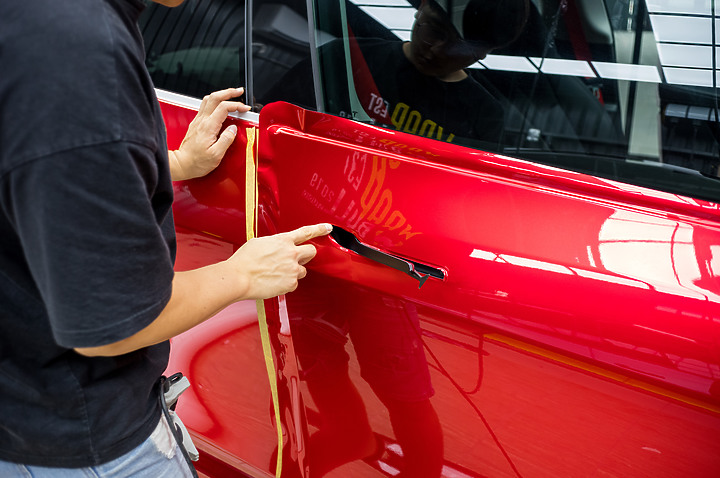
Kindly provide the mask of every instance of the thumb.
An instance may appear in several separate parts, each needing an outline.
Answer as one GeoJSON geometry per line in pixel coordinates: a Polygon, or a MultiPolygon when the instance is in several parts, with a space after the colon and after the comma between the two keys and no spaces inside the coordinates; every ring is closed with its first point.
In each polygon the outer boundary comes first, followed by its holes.
{"type": "Polygon", "coordinates": [[[224,155],[224,154],[233,142],[237,134],[238,129],[236,125],[231,125],[223,131],[216,142],[211,148],[215,150],[214,152],[218,154],[224,155]]]}

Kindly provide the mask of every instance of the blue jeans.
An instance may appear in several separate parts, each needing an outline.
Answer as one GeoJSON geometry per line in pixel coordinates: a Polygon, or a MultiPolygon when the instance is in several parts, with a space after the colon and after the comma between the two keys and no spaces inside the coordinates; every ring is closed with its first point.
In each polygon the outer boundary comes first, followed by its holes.
{"type": "Polygon", "coordinates": [[[102,465],[85,468],[55,468],[21,465],[0,460],[0,477],[7,478],[123,478],[131,477],[136,478],[188,478],[192,476],[190,470],[174,437],[163,416],[151,436],[140,445],[128,453],[116,459],[102,465]]]}

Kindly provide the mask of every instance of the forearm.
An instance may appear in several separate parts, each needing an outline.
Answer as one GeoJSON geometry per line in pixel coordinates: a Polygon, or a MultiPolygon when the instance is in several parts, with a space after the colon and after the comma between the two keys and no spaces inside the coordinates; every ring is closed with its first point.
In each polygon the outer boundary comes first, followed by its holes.
{"type": "Polygon", "coordinates": [[[78,353],[88,356],[114,356],[123,354],[165,341],[203,322],[234,302],[243,299],[245,294],[242,277],[238,277],[226,261],[186,272],[177,272],[173,280],[171,298],[161,313],[151,324],[128,338],[105,346],[75,349],[78,353]]]}
{"type": "Polygon", "coordinates": [[[130,337],[108,345],[97,347],[75,349],[78,353],[88,356],[111,356],[123,354],[164,341],[201,323],[232,303],[246,299],[263,299],[273,297],[293,291],[306,273],[304,265],[316,255],[315,247],[304,242],[331,232],[332,228],[329,224],[319,224],[312,226],[306,226],[289,232],[249,240],[226,261],[190,271],[176,273],[172,285],[172,292],[170,300],[159,316],[149,325],[130,337]]]}

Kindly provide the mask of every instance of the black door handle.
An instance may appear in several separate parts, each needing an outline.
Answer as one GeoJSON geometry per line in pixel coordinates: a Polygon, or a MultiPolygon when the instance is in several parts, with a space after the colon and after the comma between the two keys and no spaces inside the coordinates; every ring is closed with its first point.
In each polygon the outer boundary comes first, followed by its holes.
{"type": "Polygon", "coordinates": [[[418,262],[405,259],[379,250],[364,244],[357,239],[352,233],[337,226],[333,226],[333,229],[330,235],[339,245],[364,257],[402,272],[419,281],[419,289],[429,277],[433,277],[443,280],[445,276],[444,272],[440,269],[418,262]]]}

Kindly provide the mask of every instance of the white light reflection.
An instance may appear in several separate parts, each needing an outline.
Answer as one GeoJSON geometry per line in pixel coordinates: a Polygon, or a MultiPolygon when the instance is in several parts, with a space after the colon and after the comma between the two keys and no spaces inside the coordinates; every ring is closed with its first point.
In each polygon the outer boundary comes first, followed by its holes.
{"type": "MultiPolygon", "coordinates": [[[[692,69],[674,68],[666,67],[662,69],[666,79],[666,81],[670,84],[707,87],[713,87],[713,79],[711,70],[692,69]]],[[[716,84],[720,85],[720,74],[718,74],[718,83],[716,84]]]]}
{"type": "Polygon", "coordinates": [[[400,471],[399,469],[393,467],[385,462],[381,460],[377,460],[377,464],[381,469],[383,471],[391,476],[395,476],[399,475],[400,471]]]}
{"type": "Polygon", "coordinates": [[[625,286],[649,290],[650,286],[643,282],[624,277],[582,269],[572,268],[573,271],[576,272],[578,276],[600,281],[625,286]]]}
{"type": "Polygon", "coordinates": [[[651,332],[660,334],[674,338],[693,343],[697,343],[697,340],[675,334],[670,333],[665,331],[637,324],[633,324],[634,327],[646,330],[651,332]]]}
{"type": "Polygon", "coordinates": [[[415,9],[405,0],[351,0],[351,2],[392,32],[402,41],[409,41],[411,37],[411,31],[414,20],[415,9]]]}
{"type": "Polygon", "coordinates": [[[573,267],[569,267],[558,264],[506,254],[500,254],[479,249],[475,249],[471,252],[470,257],[491,262],[502,262],[521,267],[567,275],[573,275],[594,280],[642,289],[650,289],[649,285],[645,283],[631,278],[573,267]]]}
{"type": "Polygon", "coordinates": [[[288,311],[287,309],[286,296],[282,295],[278,297],[278,308],[280,321],[281,325],[280,330],[280,334],[289,337],[291,334],[291,332],[288,311]]]}
{"type": "Polygon", "coordinates": [[[391,6],[402,7],[408,7],[408,3],[407,0],[351,0],[351,2],[358,6],[382,6],[387,7],[391,6]]]}
{"type": "Polygon", "coordinates": [[[596,267],[596,264],[592,248],[589,244],[586,248],[587,251],[589,264],[594,268],[596,267]]]}
{"type": "Polygon", "coordinates": [[[621,80],[660,83],[661,79],[658,71],[655,66],[645,65],[635,65],[593,61],[593,66],[602,78],[621,80]]]}
{"type": "Polygon", "coordinates": [[[596,76],[586,61],[549,58],[542,59],[534,57],[530,57],[529,60],[545,74],[553,74],[570,76],[589,77],[595,78],[596,76]]]}
{"type": "Polygon", "coordinates": [[[711,255],[711,259],[709,263],[711,271],[716,275],[720,276],[720,245],[710,245],[711,255]]]}
{"type": "Polygon", "coordinates": [[[394,29],[392,30],[391,30],[400,40],[405,41],[410,41],[411,37],[411,31],[409,30],[402,30],[394,29]]]}
{"type": "Polygon", "coordinates": [[[487,69],[479,62],[477,62],[473,64],[467,67],[467,68],[472,69],[487,69]]]}
{"type": "Polygon", "coordinates": [[[708,17],[689,17],[665,15],[650,15],[653,31],[658,42],[664,42],[703,44],[712,45],[712,19],[708,17]]]}
{"type": "Polygon", "coordinates": [[[714,0],[647,0],[647,8],[650,13],[673,13],[688,14],[711,15],[711,2],[714,0]]]}
{"type": "Polygon", "coordinates": [[[582,268],[475,248],[470,254],[471,258],[497,263],[504,263],[519,267],[578,277],[637,289],[654,290],[660,293],[691,297],[700,300],[718,300],[717,294],[707,294],[714,289],[720,268],[720,244],[708,244],[702,230],[698,232],[694,226],[669,219],[656,218],[627,211],[617,211],[600,227],[597,246],[598,256],[593,255],[591,249],[587,251],[592,258],[593,268],[582,268]]]}
{"type": "Polygon", "coordinates": [[[411,30],[414,19],[415,9],[408,5],[407,7],[383,7],[363,6],[359,7],[365,12],[387,28],[391,30],[397,29],[400,30],[411,30]]]}
{"type": "Polygon", "coordinates": [[[493,261],[498,258],[497,254],[491,252],[478,249],[474,249],[471,253],[470,256],[471,258],[475,258],[489,261],[493,261]]]}
{"type": "Polygon", "coordinates": [[[658,44],[658,51],[662,66],[688,67],[697,68],[712,68],[712,58],[713,48],[710,46],[688,45],[668,44],[658,44]]]}
{"type": "Polygon", "coordinates": [[[538,69],[525,57],[501,55],[487,55],[480,63],[487,68],[497,70],[533,73],[537,73],[538,69]]]}
{"type": "Polygon", "coordinates": [[[620,275],[651,283],[657,289],[676,294],[679,286],[692,290],[701,291],[693,283],[702,277],[698,264],[695,247],[693,226],[666,219],[640,215],[629,211],[617,211],[607,219],[601,228],[599,238],[600,264],[608,270],[620,275]]]}
{"type": "Polygon", "coordinates": [[[499,258],[504,260],[510,264],[528,268],[561,274],[571,275],[573,273],[570,268],[557,264],[521,257],[505,254],[500,254],[499,258]]]}

